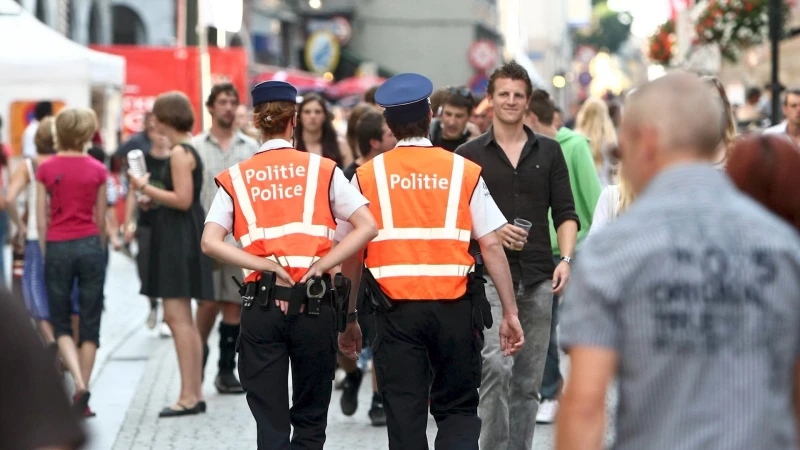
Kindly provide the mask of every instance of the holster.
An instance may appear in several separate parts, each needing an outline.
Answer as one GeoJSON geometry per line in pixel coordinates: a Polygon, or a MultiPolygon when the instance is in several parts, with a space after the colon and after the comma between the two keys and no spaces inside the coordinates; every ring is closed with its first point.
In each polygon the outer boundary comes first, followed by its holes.
{"type": "Polygon", "coordinates": [[[369,269],[365,267],[363,271],[362,281],[366,283],[366,297],[369,299],[374,311],[383,312],[390,312],[395,308],[395,304],[383,291],[377,281],[371,273],[369,269]]]}
{"type": "Polygon", "coordinates": [[[491,306],[486,295],[485,288],[486,279],[484,277],[484,265],[481,253],[479,252],[474,255],[475,261],[475,270],[468,275],[468,280],[467,291],[472,303],[473,317],[474,326],[479,330],[490,329],[493,324],[493,320],[491,310],[491,306]]]}
{"type": "Polygon", "coordinates": [[[334,277],[334,287],[333,291],[334,299],[334,307],[336,330],[341,333],[345,331],[347,324],[347,320],[349,300],[352,285],[351,280],[345,277],[341,273],[337,273],[334,277]]]}

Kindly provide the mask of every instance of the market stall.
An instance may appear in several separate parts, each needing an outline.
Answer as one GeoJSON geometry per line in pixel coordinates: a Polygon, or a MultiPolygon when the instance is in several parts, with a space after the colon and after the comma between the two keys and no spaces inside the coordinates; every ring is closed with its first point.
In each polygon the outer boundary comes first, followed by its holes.
{"type": "Polygon", "coordinates": [[[119,126],[121,91],[125,81],[125,58],[91,50],[65,37],[42,23],[12,0],[0,0],[0,42],[5,42],[0,48],[0,114],[4,117],[2,134],[10,143],[15,154],[21,152],[21,136],[30,119],[32,110],[36,103],[43,100],[51,100],[55,106],[81,106],[94,108],[101,123],[107,148],[116,147],[116,137],[119,126]]]}

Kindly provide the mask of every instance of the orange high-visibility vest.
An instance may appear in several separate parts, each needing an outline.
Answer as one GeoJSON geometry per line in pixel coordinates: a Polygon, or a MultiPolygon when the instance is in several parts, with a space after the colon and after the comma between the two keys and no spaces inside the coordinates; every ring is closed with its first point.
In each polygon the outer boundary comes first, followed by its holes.
{"type": "MultiPolygon", "coordinates": [[[[312,154],[288,148],[270,150],[259,153],[248,160],[233,166],[216,177],[215,182],[231,196],[234,206],[233,235],[246,252],[269,259],[283,266],[295,281],[299,281],[311,265],[331,250],[336,225],[330,205],[329,194],[335,167],[334,161],[312,154]]],[[[258,274],[243,268],[245,282],[257,280],[258,274]]]]}
{"type": "Polygon", "coordinates": [[[468,273],[473,270],[474,260],[468,251],[472,227],[472,219],[469,204],[480,177],[481,167],[460,156],[437,147],[399,147],[372,159],[357,170],[358,183],[364,196],[370,201],[369,207],[378,224],[379,234],[368,246],[365,264],[380,285],[386,295],[396,300],[454,300],[462,297],[466,292],[468,273]]]}

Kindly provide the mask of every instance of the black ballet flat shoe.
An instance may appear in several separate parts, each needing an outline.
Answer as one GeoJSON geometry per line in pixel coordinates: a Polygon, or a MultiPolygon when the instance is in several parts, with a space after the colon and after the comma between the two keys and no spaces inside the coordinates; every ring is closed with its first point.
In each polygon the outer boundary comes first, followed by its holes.
{"type": "Polygon", "coordinates": [[[205,413],[207,409],[207,405],[205,401],[200,401],[197,406],[199,407],[201,413],[205,413]]]}
{"type": "Polygon", "coordinates": [[[164,408],[159,414],[159,418],[168,418],[185,416],[192,415],[196,415],[204,411],[200,404],[203,402],[199,402],[190,408],[180,404],[176,405],[182,409],[173,409],[169,407],[164,408]]]}

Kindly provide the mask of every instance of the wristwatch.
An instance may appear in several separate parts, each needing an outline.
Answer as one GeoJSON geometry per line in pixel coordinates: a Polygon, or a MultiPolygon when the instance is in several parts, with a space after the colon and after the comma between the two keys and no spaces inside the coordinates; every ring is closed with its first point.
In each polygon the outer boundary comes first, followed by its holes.
{"type": "Polygon", "coordinates": [[[572,259],[571,257],[567,256],[563,256],[559,259],[562,261],[566,262],[566,263],[571,265],[572,259]]]}
{"type": "Polygon", "coordinates": [[[346,323],[351,323],[357,320],[358,316],[357,310],[352,311],[354,312],[348,314],[347,316],[346,323]]]}

